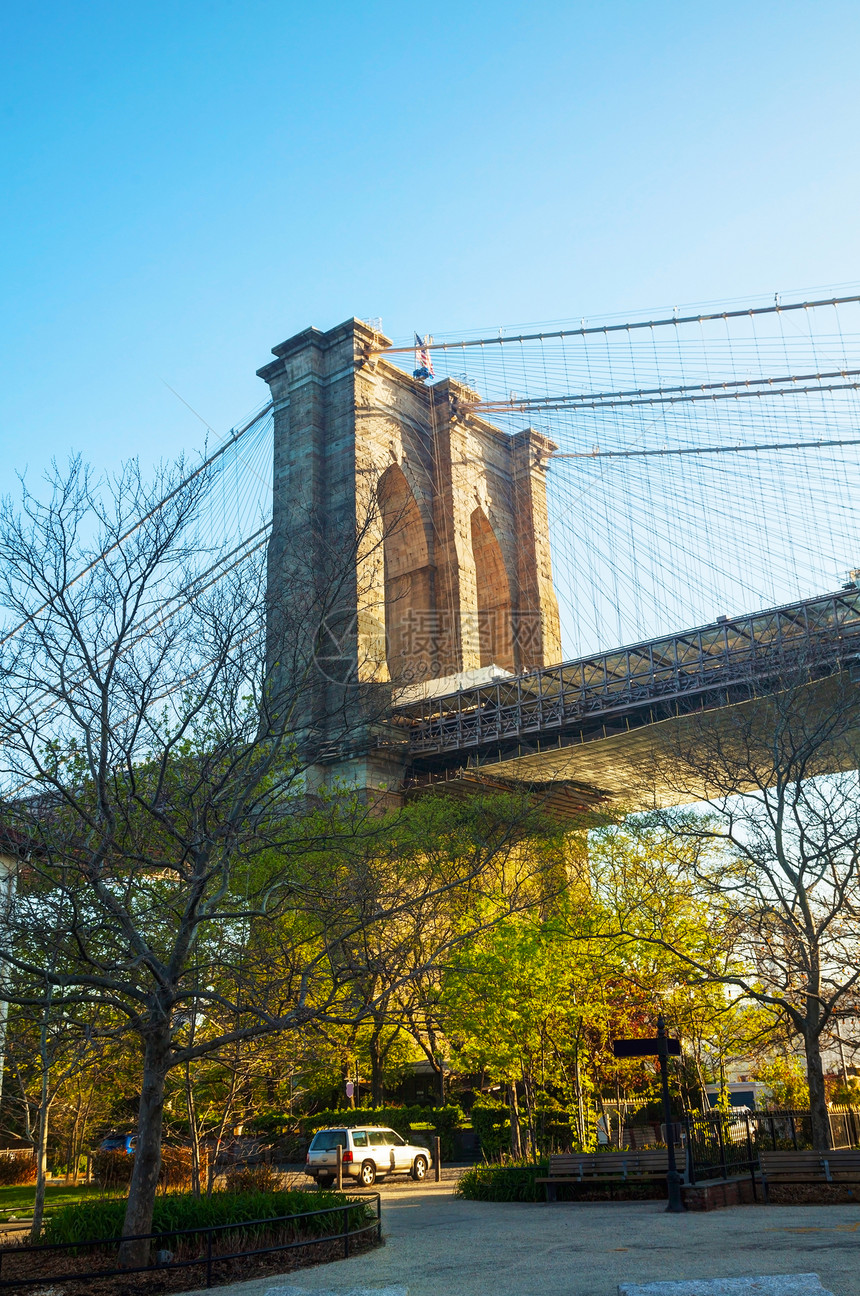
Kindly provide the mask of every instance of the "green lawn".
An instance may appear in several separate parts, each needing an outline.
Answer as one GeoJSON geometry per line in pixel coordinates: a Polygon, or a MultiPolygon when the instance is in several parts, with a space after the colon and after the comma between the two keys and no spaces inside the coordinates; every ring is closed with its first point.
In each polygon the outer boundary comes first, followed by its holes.
{"type": "MultiPolygon", "coordinates": [[[[46,1192],[46,1213],[50,1213],[52,1209],[64,1204],[96,1198],[114,1197],[119,1196],[124,1197],[125,1193],[107,1192],[96,1185],[81,1184],[77,1186],[61,1184],[48,1186],[46,1192]]],[[[0,1187],[0,1222],[7,1221],[13,1215],[22,1218],[32,1218],[35,1190],[33,1185],[21,1186],[0,1187]]]]}

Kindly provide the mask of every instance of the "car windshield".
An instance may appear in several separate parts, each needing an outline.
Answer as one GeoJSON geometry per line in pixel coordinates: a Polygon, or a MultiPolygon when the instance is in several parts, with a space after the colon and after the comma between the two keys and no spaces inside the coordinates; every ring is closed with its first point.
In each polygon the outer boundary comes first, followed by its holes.
{"type": "Polygon", "coordinates": [[[346,1148],[347,1144],[346,1130],[324,1130],[317,1132],[312,1142],[310,1151],[323,1151],[334,1150],[339,1146],[346,1148]]]}

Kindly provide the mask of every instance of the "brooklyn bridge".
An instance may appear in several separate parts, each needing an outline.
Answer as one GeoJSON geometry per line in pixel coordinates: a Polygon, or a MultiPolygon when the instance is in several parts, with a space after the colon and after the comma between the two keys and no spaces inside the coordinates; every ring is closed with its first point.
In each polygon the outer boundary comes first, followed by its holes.
{"type": "MultiPolygon", "coordinates": [[[[273,348],[273,359],[257,372],[270,391],[266,403],[203,457],[213,482],[201,524],[221,548],[207,580],[265,552],[271,602],[292,597],[298,554],[307,570],[322,569],[337,552],[345,555],[337,615],[307,629],[315,644],[311,698],[298,725],[316,736],[311,783],[399,798],[440,783],[538,784],[575,806],[610,797],[636,803],[634,770],[696,715],[722,725],[733,710],[784,686],[786,670],[806,666],[811,683],[836,674],[851,682],[860,661],[860,544],[855,517],[860,475],[860,296],[749,303],[641,319],[585,321],[458,337],[387,338],[379,321],[350,320],[325,332],[310,327],[273,348]],[[350,735],[326,731],[326,698],[347,682],[383,691],[386,714],[350,735]]],[[[671,788],[655,786],[653,797],[672,800],[671,788]]]]}
{"type": "Polygon", "coordinates": [[[791,663],[814,662],[814,675],[852,670],[860,655],[860,593],[854,581],[859,353],[850,353],[859,304],[852,298],[765,306],[592,326],[394,347],[375,324],[352,320],[325,333],[311,328],[274,348],[275,359],[258,372],[271,389],[274,454],[270,587],[284,581],[283,557],[296,549],[307,510],[322,511],[332,532],[356,529],[369,507],[379,507],[379,532],[358,556],[353,629],[337,646],[355,676],[391,681],[391,724],[375,745],[358,752],[336,745],[325,751],[326,777],[393,792],[476,776],[564,787],[574,798],[634,796],[631,770],[692,712],[713,712],[716,721],[751,695],[779,687],[791,663]],[[802,595],[763,607],[765,594],[792,590],[802,595]],[[695,609],[712,610],[705,623],[679,629],[695,609]],[[571,638],[601,650],[566,654],[571,638]],[[624,644],[625,630],[660,628],[624,644]]]}

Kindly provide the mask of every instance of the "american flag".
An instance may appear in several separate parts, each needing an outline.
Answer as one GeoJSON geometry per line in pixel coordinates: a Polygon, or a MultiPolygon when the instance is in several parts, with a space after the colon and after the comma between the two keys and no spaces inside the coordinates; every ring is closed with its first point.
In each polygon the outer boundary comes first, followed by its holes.
{"type": "Polygon", "coordinates": [[[427,346],[427,338],[423,339],[415,332],[415,368],[413,376],[423,378],[434,376],[434,372],[431,358],[427,346]]]}

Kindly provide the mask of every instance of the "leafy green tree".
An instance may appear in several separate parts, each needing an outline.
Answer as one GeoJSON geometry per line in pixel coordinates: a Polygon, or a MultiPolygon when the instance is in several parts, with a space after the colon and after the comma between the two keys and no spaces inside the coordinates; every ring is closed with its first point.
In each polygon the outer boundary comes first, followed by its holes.
{"type": "Polygon", "coordinates": [[[798,1057],[784,1054],[761,1059],[752,1071],[753,1079],[767,1086],[770,1092],[766,1105],[780,1109],[803,1109],[809,1106],[809,1089],[804,1066],[798,1057]]]}

